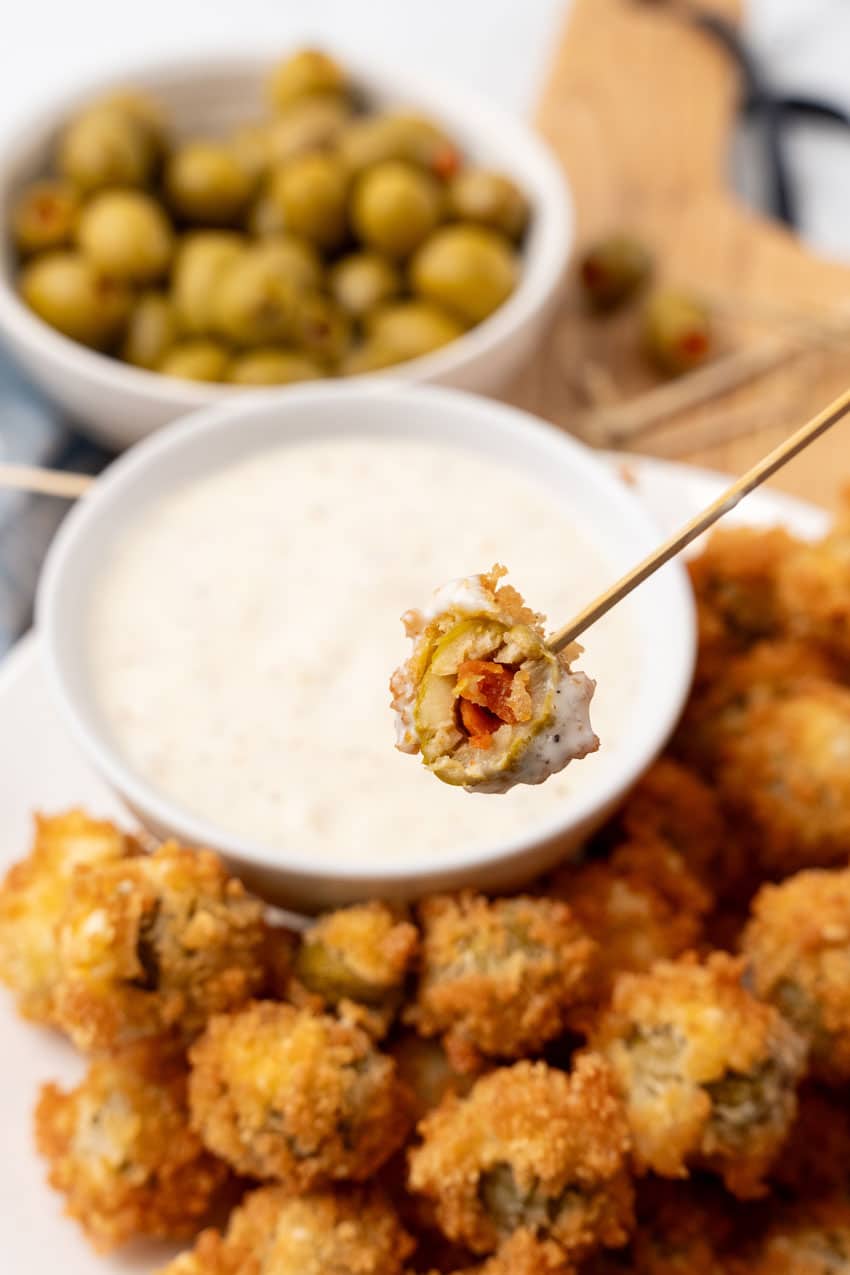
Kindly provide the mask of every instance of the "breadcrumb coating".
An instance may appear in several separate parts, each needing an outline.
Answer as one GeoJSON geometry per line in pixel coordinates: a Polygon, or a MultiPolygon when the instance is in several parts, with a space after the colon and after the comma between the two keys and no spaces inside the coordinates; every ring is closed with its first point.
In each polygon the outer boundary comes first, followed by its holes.
{"type": "Polygon", "coordinates": [[[209,1229],[200,1235],[193,1251],[177,1258],[158,1275],[402,1275],[405,1261],[414,1247],[411,1237],[406,1233],[388,1202],[379,1192],[354,1190],[343,1193],[319,1193],[293,1198],[284,1187],[264,1187],[250,1193],[232,1214],[225,1234],[209,1229]]]}
{"type": "Polygon", "coordinates": [[[730,526],[714,529],[702,553],[687,564],[695,593],[700,603],[718,620],[729,647],[742,647],[783,630],[784,614],[777,597],[778,575],[784,561],[800,543],[782,527],[760,528],[748,526],[730,526]]]}
{"type": "Polygon", "coordinates": [[[218,858],[209,851],[193,851],[168,842],[153,854],[122,862],[76,869],[58,936],[62,973],[56,989],[56,1020],[82,1051],[110,1048],[173,1031],[188,1041],[201,1030],[210,1015],[241,1004],[262,986],[265,976],[267,933],[260,902],[248,895],[240,881],[228,876],[218,858]]]}
{"type": "Polygon", "coordinates": [[[422,932],[421,967],[416,999],[404,1016],[423,1036],[442,1035],[451,1064],[459,1071],[474,1071],[485,1057],[515,1058],[538,1050],[566,1029],[570,1007],[587,995],[595,946],[564,902],[527,896],[490,900],[469,890],[456,895],[431,896],[418,909],[422,932]]]}
{"type": "Polygon", "coordinates": [[[110,822],[94,820],[76,808],[56,816],[35,815],[35,836],[29,856],[10,868],[0,888],[0,980],[12,990],[20,1013],[33,1021],[55,1023],[55,989],[63,969],[57,946],[57,928],[66,908],[72,878],[78,866],[107,864],[126,860],[143,853],[137,842],[110,822]]]}
{"type": "Polygon", "coordinates": [[[453,1275],[575,1275],[576,1268],[565,1257],[562,1249],[556,1243],[539,1239],[531,1231],[521,1228],[513,1234],[495,1254],[480,1264],[457,1271],[453,1275]]]}
{"type": "Polygon", "coordinates": [[[810,642],[823,645],[844,661],[850,660],[850,528],[845,524],[817,543],[799,545],[780,562],[777,578],[777,600],[785,624],[790,632],[810,642]]]}
{"type": "Polygon", "coordinates": [[[187,1071],[184,1061],[145,1044],[93,1061],[83,1081],[69,1093],[50,1083],[42,1089],[35,1116],[37,1147],[48,1163],[50,1184],[65,1197],[67,1214],[79,1222],[96,1249],[106,1252],[136,1237],[181,1238],[194,1234],[228,1173],[226,1167],[207,1152],[189,1125],[186,1093],[187,1071]]]}
{"type": "Polygon", "coordinates": [[[850,1082],[850,867],[838,870],[813,870],[800,872],[778,885],[764,885],[753,902],[751,920],[743,935],[742,950],[748,962],[757,994],[775,1005],[808,1042],[810,1068],[816,1077],[833,1084],[850,1082]]]}
{"type": "Polygon", "coordinates": [[[526,1229],[539,1239],[556,1242],[568,1257],[582,1255],[601,1245],[615,1247],[626,1242],[632,1219],[632,1189],[627,1167],[630,1142],[626,1121],[609,1069],[602,1059],[588,1054],[580,1057],[570,1075],[539,1062],[524,1061],[481,1077],[464,1100],[449,1095],[418,1127],[422,1141],[409,1152],[409,1187],[432,1200],[444,1233],[481,1253],[494,1252],[517,1230],[526,1229]]]}
{"type": "Polygon", "coordinates": [[[291,1191],[303,1192],[341,1180],[364,1181],[398,1148],[410,1128],[410,1098],[397,1078],[394,1060],[376,1050],[371,1038],[354,1024],[285,1004],[262,1000],[234,1014],[213,1016],[203,1036],[191,1047],[190,1103],[193,1123],[207,1147],[244,1175],[284,1183],[291,1191]]]}
{"type": "Polygon", "coordinates": [[[602,1014],[591,1036],[591,1045],[609,1061],[625,1104],[634,1145],[633,1158],[638,1173],[652,1171],[663,1177],[686,1177],[692,1167],[705,1167],[720,1175],[731,1194],[744,1198],[761,1195],[765,1175],[789,1131],[796,1112],[796,1087],[805,1065],[805,1043],[773,1007],[757,1001],[741,984],[744,962],[717,951],[701,963],[691,956],[655,965],[648,974],[624,974],[616,981],[610,1010],[602,1014]]]}

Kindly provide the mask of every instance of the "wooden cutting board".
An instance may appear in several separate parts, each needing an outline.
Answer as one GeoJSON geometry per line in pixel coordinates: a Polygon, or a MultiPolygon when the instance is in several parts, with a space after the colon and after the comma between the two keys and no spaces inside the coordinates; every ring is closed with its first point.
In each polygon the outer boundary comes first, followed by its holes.
{"type": "MultiPolygon", "coordinates": [[[[575,0],[539,105],[538,125],[563,162],[573,190],[580,245],[614,229],[631,229],[655,250],[661,280],[702,291],[721,304],[720,341],[731,351],[759,342],[783,329],[784,315],[850,314],[850,268],[819,257],[783,228],[743,207],[729,186],[730,153],[736,124],[739,81],[732,63],[710,40],[660,5],[628,0],[575,0]]],[[[734,472],[744,469],[850,384],[850,338],[782,364],[778,370],[721,399],[679,416],[631,448],[734,472]]],[[[572,284],[546,345],[508,397],[578,434],[587,409],[602,399],[631,399],[656,383],[639,354],[635,313],[600,321],[584,315],[572,284]]],[[[786,468],[774,483],[818,503],[834,506],[842,485],[850,484],[850,419],[786,468]]],[[[742,0],[702,0],[703,6],[740,21],[742,0]]]]}

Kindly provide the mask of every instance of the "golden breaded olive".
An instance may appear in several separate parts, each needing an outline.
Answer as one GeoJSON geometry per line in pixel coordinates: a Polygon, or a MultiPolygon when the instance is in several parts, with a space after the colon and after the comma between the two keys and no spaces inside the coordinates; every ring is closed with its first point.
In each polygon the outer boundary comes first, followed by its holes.
{"type": "Polygon", "coordinates": [[[365,251],[350,254],[337,263],[329,273],[330,290],[335,299],[344,310],[355,318],[360,318],[380,305],[395,298],[402,290],[401,276],[393,263],[378,253],[365,251]]]}
{"type": "Polygon", "coordinates": [[[648,301],[643,314],[643,339],[646,352],[659,369],[668,374],[677,375],[693,370],[705,362],[712,353],[713,337],[710,310],[697,298],[673,288],[657,291],[648,301]]]}
{"type": "Polygon", "coordinates": [[[347,228],[347,210],[348,184],[346,174],[338,158],[330,154],[312,153],[294,159],[274,172],[269,187],[269,195],[278,206],[286,229],[300,235],[324,249],[334,249],[345,239],[347,228]]]}
{"type": "Polygon", "coordinates": [[[463,335],[464,328],[457,319],[439,307],[428,302],[404,301],[395,304],[382,307],[368,318],[368,333],[378,347],[393,354],[392,362],[397,362],[415,358],[437,349],[463,335]]]}
{"type": "Polygon", "coordinates": [[[166,294],[157,292],[146,292],[135,302],[130,314],[120,356],[133,365],[151,370],[157,367],[162,358],[178,339],[179,329],[174,303],[166,294]]]}
{"type": "Polygon", "coordinates": [[[60,173],[86,194],[110,186],[146,186],[153,177],[157,156],[148,131],[134,118],[123,109],[108,104],[88,108],[70,121],[60,139],[57,160],[60,173]]]}
{"type": "Polygon", "coordinates": [[[145,283],[154,281],[166,273],[174,252],[175,238],[172,226],[160,204],[149,195],[135,190],[108,190],[95,195],[81,212],[77,229],[77,241],[84,255],[103,272],[130,282],[145,283]]]}
{"type": "Polygon", "coordinates": [[[222,271],[212,291],[211,306],[211,323],[214,331],[236,345],[246,346],[288,343],[293,331],[293,317],[299,290],[286,275],[275,258],[263,252],[261,246],[251,246],[235,257],[222,271]]]}
{"type": "Polygon", "coordinates": [[[344,130],[339,139],[339,148],[344,161],[352,173],[358,173],[377,164],[389,161],[404,161],[421,166],[440,179],[447,180],[460,169],[460,153],[450,138],[438,126],[416,114],[393,112],[356,119],[344,130]]]}
{"type": "Polygon", "coordinates": [[[162,374],[174,377],[204,382],[220,382],[226,380],[230,361],[230,353],[224,345],[211,339],[206,338],[182,341],[171,347],[160,360],[157,369],[162,374]]]}
{"type": "Polygon", "coordinates": [[[183,236],[179,243],[172,274],[172,295],[181,329],[191,335],[207,334],[212,330],[212,300],[214,289],[220,275],[228,265],[245,251],[246,241],[240,234],[228,231],[196,231],[183,236]]]}
{"type": "Polygon", "coordinates": [[[32,184],[24,189],[14,203],[11,218],[12,238],[17,251],[23,255],[66,247],[72,240],[79,210],[79,198],[73,186],[65,180],[47,179],[32,184]]]}
{"type": "Polygon", "coordinates": [[[504,175],[482,168],[469,167],[462,170],[453,178],[449,186],[448,195],[451,213],[460,220],[480,224],[501,232],[515,240],[521,238],[528,221],[529,211],[527,199],[517,185],[504,175]]]}
{"type": "Polygon", "coordinates": [[[613,310],[632,298],[647,283],[652,271],[652,259],[646,247],[631,235],[614,234],[593,244],[583,256],[579,269],[579,275],[586,299],[595,310],[602,312],[613,310]]]}
{"type": "Polygon", "coordinates": [[[268,386],[289,384],[322,378],[324,372],[320,364],[305,354],[298,351],[272,347],[261,347],[237,356],[232,360],[228,372],[228,380],[233,383],[249,386],[268,386]]]}
{"type": "Polygon", "coordinates": [[[268,94],[275,109],[283,110],[297,100],[311,95],[332,93],[344,95],[348,92],[348,77],[343,67],[334,59],[319,49],[308,48],[296,52],[275,67],[268,80],[268,94]]]}
{"type": "Polygon", "coordinates": [[[452,225],[437,231],[418,251],[411,265],[411,277],[414,290],[425,299],[445,307],[469,323],[478,323],[494,311],[510,296],[517,284],[520,269],[517,255],[505,236],[483,227],[471,225],[452,225]]]}
{"type": "Polygon", "coordinates": [[[355,188],[352,204],[352,221],[358,237],[370,247],[396,259],[406,259],[427,237],[439,223],[443,209],[442,193],[436,181],[427,173],[410,163],[399,161],[389,161],[372,168],[362,175],[355,188]]]}
{"type": "Polygon", "coordinates": [[[256,246],[255,252],[261,257],[274,263],[284,277],[297,289],[313,290],[321,288],[323,281],[323,270],[321,258],[315,248],[306,240],[295,235],[283,233],[265,237],[256,246]]]}
{"type": "Polygon", "coordinates": [[[179,215],[189,221],[225,226],[236,221],[249,204],[255,184],[252,174],[239,159],[237,151],[228,143],[204,140],[186,142],[174,152],[166,168],[165,183],[170,204],[179,215]]]}
{"type": "Polygon", "coordinates": [[[19,283],[21,294],[29,306],[46,322],[68,337],[95,348],[109,347],[121,334],[129,313],[131,294],[123,282],[106,276],[80,254],[72,251],[56,251],[37,258],[22,270],[19,283]]]}
{"type": "Polygon", "coordinates": [[[266,126],[266,143],[270,164],[283,164],[301,154],[311,151],[326,149],[334,144],[351,115],[351,106],[346,100],[334,95],[318,95],[298,100],[266,126]]]}
{"type": "Polygon", "coordinates": [[[299,293],[292,318],[292,341],[299,349],[326,362],[335,362],[344,356],[350,347],[352,336],[350,319],[334,302],[317,292],[299,293]]]}

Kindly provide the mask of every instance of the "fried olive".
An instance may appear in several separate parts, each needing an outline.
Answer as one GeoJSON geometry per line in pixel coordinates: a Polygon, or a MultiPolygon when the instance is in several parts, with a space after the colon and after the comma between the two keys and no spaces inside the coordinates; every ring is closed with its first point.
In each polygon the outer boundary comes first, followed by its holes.
{"type": "Polygon", "coordinates": [[[285,109],[297,100],[317,94],[330,94],[345,95],[348,89],[348,77],[346,71],[337,61],[321,50],[307,47],[286,58],[273,69],[268,81],[268,94],[276,109],[285,109]]]}
{"type": "Polygon", "coordinates": [[[182,237],[179,243],[172,274],[172,296],[181,329],[190,335],[210,334],[213,328],[213,295],[220,276],[230,264],[242,255],[246,241],[235,232],[221,231],[196,231],[182,237]]]}
{"type": "Polygon", "coordinates": [[[274,347],[260,347],[234,357],[228,366],[227,380],[235,384],[250,386],[267,386],[289,384],[322,378],[324,370],[320,364],[301,352],[274,347]]]}
{"type": "Polygon", "coordinates": [[[296,158],[273,173],[269,189],[269,197],[279,206],[285,228],[324,249],[334,249],[344,240],[347,229],[347,208],[348,184],[345,172],[338,158],[330,154],[310,153],[296,158]]]}
{"type": "Polygon", "coordinates": [[[66,247],[72,241],[79,210],[79,198],[73,186],[67,182],[55,178],[36,182],[25,188],[15,202],[12,212],[12,237],[16,250],[23,255],[66,247]]]}
{"type": "Polygon", "coordinates": [[[293,320],[298,291],[274,258],[265,252],[261,245],[247,248],[226,265],[218,279],[211,296],[211,323],[216,332],[235,344],[245,346],[287,343],[293,334],[293,320]]]}
{"type": "Polygon", "coordinates": [[[448,189],[449,208],[453,216],[459,220],[479,224],[501,232],[514,240],[520,239],[528,222],[529,212],[527,200],[517,185],[504,175],[482,168],[468,167],[461,170],[452,180],[448,189]]]}
{"type": "Polygon", "coordinates": [[[130,310],[131,296],[125,284],[104,274],[80,254],[72,251],[55,251],[39,257],[25,267],[19,279],[20,292],[27,304],[42,319],[67,337],[94,348],[108,347],[121,336],[130,310]]]}
{"type": "Polygon", "coordinates": [[[368,333],[375,346],[387,353],[389,362],[401,362],[427,354],[449,343],[463,334],[464,328],[458,320],[438,306],[416,301],[404,301],[382,307],[367,318],[368,333]]]}
{"type": "Polygon", "coordinates": [[[304,153],[331,148],[351,114],[349,104],[337,96],[325,95],[300,99],[287,108],[285,112],[268,124],[265,135],[268,158],[271,165],[283,164],[304,153]]]}
{"type": "Polygon", "coordinates": [[[134,190],[110,190],[96,194],[81,212],[77,230],[77,239],[82,252],[94,266],[110,276],[130,282],[142,283],[153,282],[167,271],[173,255],[175,240],[172,227],[161,206],[150,196],[134,190]]]}
{"type": "Polygon", "coordinates": [[[815,543],[797,544],[794,552],[789,552],[777,563],[776,582],[776,603],[782,621],[792,633],[811,644],[820,644],[844,662],[850,657],[850,537],[847,526],[839,522],[827,536],[815,543]]]}
{"type": "Polygon", "coordinates": [[[355,188],[352,205],[352,221],[356,232],[363,242],[377,251],[397,259],[405,259],[424,241],[440,221],[443,207],[442,194],[436,181],[425,172],[410,163],[399,161],[387,161],[368,170],[359,180],[355,188]]]}
{"type": "Polygon", "coordinates": [[[417,164],[439,178],[448,179],[458,171],[461,161],[459,152],[449,137],[433,123],[417,115],[408,113],[387,113],[356,119],[344,130],[339,139],[340,152],[351,173],[359,173],[378,164],[390,161],[401,161],[417,164]]]}
{"type": "Polygon", "coordinates": [[[643,316],[643,339],[646,352],[660,370],[671,375],[679,375],[693,370],[703,364],[712,354],[714,339],[710,312],[704,303],[689,294],[671,289],[656,292],[647,302],[643,316]]]}
{"type": "Polygon", "coordinates": [[[142,295],[134,304],[130,314],[120,356],[133,365],[151,370],[157,367],[165,354],[177,341],[179,332],[175,308],[171,299],[165,293],[149,292],[142,295]]]}
{"type": "Polygon", "coordinates": [[[460,1097],[465,1096],[475,1083],[475,1076],[455,1070],[439,1040],[423,1037],[413,1030],[407,1030],[393,1036],[389,1049],[396,1062],[400,1079],[412,1093],[417,1121],[438,1106],[446,1095],[452,1093],[460,1097]]]}
{"type": "Polygon", "coordinates": [[[160,359],[155,370],[167,376],[203,382],[218,382],[228,379],[230,355],[226,347],[220,343],[209,338],[197,338],[181,341],[170,347],[160,359]]]}
{"type": "Polygon", "coordinates": [[[157,156],[149,131],[135,117],[119,106],[103,104],[90,107],[71,120],[60,139],[57,160],[61,174],[84,192],[89,193],[110,186],[146,186],[153,177],[157,156]]]}
{"type": "Polygon", "coordinates": [[[470,324],[481,322],[508,298],[516,286],[519,273],[518,259],[506,236],[480,226],[452,225],[438,230],[419,249],[412,261],[411,276],[414,290],[427,300],[445,307],[470,324]]]}
{"type": "Polygon", "coordinates": [[[169,202],[177,214],[188,221],[219,225],[226,225],[236,221],[246,208],[253,194],[254,180],[250,171],[240,160],[234,146],[221,142],[197,140],[184,143],[172,154],[166,169],[165,184],[169,202]]]}
{"type": "Polygon", "coordinates": [[[365,1181],[400,1145],[409,1129],[409,1099],[397,1080],[394,1061],[376,1050],[369,1036],[351,1023],[281,1003],[262,1000],[234,1014],[212,1017],[205,1033],[191,1049],[190,1103],[193,1124],[209,1149],[246,1175],[279,1182],[296,1194],[338,1181],[365,1181]]]}
{"type": "Polygon", "coordinates": [[[579,277],[586,298],[591,307],[600,312],[612,311],[631,299],[645,286],[652,272],[652,258],[644,245],[632,236],[624,234],[614,234],[595,243],[586,250],[579,265],[579,277]]]}
{"type": "Polygon", "coordinates": [[[382,304],[395,298],[401,292],[402,282],[398,270],[391,261],[377,253],[364,251],[350,254],[337,263],[330,271],[329,280],[331,293],[342,308],[353,317],[359,319],[382,304]]]}

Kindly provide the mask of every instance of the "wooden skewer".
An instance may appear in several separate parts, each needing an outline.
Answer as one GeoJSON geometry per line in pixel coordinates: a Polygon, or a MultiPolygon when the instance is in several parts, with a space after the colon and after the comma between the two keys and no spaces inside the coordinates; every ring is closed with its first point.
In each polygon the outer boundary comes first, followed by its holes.
{"type": "Polygon", "coordinates": [[[711,505],[694,517],[554,635],[549,641],[549,648],[556,652],[564,649],[655,572],[669,561],[723,516],[737,506],[739,502],[850,412],[850,390],[846,390],[820,413],[785,440],[729,487],[711,505]]]}
{"type": "Polygon", "coordinates": [[[13,464],[0,464],[0,488],[4,488],[71,499],[76,499],[85,493],[95,481],[94,476],[68,472],[33,466],[13,464]]]}

